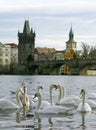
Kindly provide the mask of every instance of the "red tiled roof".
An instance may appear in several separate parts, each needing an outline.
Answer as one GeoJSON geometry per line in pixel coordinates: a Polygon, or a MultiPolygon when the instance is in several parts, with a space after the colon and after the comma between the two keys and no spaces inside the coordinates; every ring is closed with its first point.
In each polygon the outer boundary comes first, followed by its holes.
{"type": "Polygon", "coordinates": [[[18,45],[15,43],[8,43],[5,45],[9,45],[14,48],[14,47],[17,48],[18,48],[18,45]]]}

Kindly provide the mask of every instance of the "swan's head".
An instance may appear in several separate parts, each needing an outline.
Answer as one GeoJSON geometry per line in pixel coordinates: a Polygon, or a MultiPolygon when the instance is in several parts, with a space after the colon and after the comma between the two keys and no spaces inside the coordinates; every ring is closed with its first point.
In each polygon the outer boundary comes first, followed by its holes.
{"type": "Polygon", "coordinates": [[[38,89],[43,89],[43,87],[42,86],[38,86],[38,89]]]}
{"type": "Polygon", "coordinates": [[[33,98],[34,100],[35,98],[40,96],[40,93],[35,93],[34,97],[33,98]]]}
{"type": "Polygon", "coordinates": [[[22,86],[27,86],[27,83],[26,82],[22,82],[22,86]]]}
{"type": "Polygon", "coordinates": [[[52,90],[54,88],[57,89],[58,89],[58,85],[53,84],[50,86],[52,90]]]}
{"type": "Polygon", "coordinates": [[[56,85],[57,87],[57,89],[61,89],[63,87],[60,85],[56,85]]]}
{"type": "Polygon", "coordinates": [[[85,89],[82,89],[80,93],[82,96],[85,96],[86,92],[85,93],[85,89]]]}

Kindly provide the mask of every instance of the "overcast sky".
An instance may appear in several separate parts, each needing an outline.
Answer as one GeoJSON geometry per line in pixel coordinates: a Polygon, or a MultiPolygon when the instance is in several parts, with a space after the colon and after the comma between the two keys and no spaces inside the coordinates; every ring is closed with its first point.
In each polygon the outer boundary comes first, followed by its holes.
{"type": "Polygon", "coordinates": [[[86,43],[90,45],[96,45],[96,0],[0,0],[0,42],[5,43],[13,42],[18,44],[18,35],[17,37],[18,29],[21,33],[23,30],[24,22],[25,20],[29,20],[30,25],[36,33],[36,39],[35,46],[38,47],[50,47],[55,48],[59,50],[61,50],[65,49],[65,43],[68,39],[69,37],[69,33],[71,25],[72,25],[74,34],[74,38],[76,42],[77,40],[77,46],[79,50],[81,48],[81,44],[82,42],[86,43]]]}

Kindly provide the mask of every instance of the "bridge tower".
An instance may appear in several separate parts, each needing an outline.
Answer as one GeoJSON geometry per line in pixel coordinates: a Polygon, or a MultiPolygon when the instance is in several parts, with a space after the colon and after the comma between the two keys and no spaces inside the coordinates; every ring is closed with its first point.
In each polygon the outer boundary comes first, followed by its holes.
{"type": "Polygon", "coordinates": [[[18,30],[18,62],[19,64],[23,64],[26,65],[27,63],[28,58],[29,56],[30,60],[34,60],[34,56],[35,46],[35,31],[34,33],[32,27],[30,30],[29,21],[27,20],[25,20],[23,31],[23,33],[20,33],[18,30]]]}
{"type": "Polygon", "coordinates": [[[72,25],[69,32],[69,39],[66,43],[66,53],[70,51],[72,48],[75,52],[76,51],[77,45],[77,43],[74,39],[74,34],[72,29],[72,25]]]}

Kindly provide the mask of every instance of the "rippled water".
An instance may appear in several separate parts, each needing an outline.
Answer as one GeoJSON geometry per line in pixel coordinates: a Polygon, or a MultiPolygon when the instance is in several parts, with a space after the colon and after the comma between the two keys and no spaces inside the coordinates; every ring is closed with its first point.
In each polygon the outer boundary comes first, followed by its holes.
{"type": "MultiPolygon", "coordinates": [[[[30,112],[29,115],[27,115],[26,119],[22,111],[17,110],[11,111],[13,110],[0,110],[0,129],[3,130],[27,130],[73,130],[71,129],[80,130],[96,130],[96,111],[94,108],[91,113],[85,114],[81,114],[76,111],[73,111],[69,113],[64,114],[52,115],[34,115],[34,114],[30,112]]],[[[86,89],[87,93],[92,92],[96,92],[96,77],[94,76],[6,76],[2,75],[1,77],[0,75],[0,98],[7,98],[11,100],[16,100],[15,95],[12,94],[11,91],[15,91],[14,92],[20,87],[22,82],[25,81],[27,82],[28,92],[29,95],[33,95],[36,91],[36,89],[38,85],[42,85],[44,88],[44,90],[42,92],[43,99],[49,101],[49,88],[51,84],[60,84],[66,87],[66,95],[74,94],[79,95],[81,89],[84,88],[86,89]]],[[[56,91],[54,91],[54,102],[56,102],[58,98],[58,94],[60,94],[56,91]]]]}

